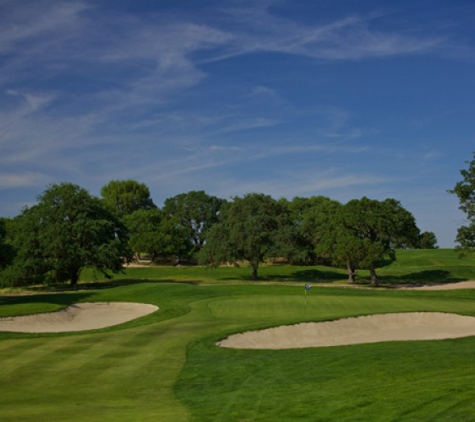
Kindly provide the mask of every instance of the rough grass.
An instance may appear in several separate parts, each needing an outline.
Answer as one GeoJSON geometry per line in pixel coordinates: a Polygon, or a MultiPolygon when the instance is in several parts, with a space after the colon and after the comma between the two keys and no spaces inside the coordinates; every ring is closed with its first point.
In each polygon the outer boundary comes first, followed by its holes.
{"type": "MultiPolygon", "coordinates": [[[[475,380],[475,337],[441,341],[397,342],[312,349],[269,351],[219,349],[214,342],[230,333],[302,321],[315,321],[382,312],[438,311],[475,315],[475,291],[467,290],[433,292],[385,290],[360,290],[317,286],[309,292],[305,306],[303,283],[319,281],[311,277],[305,278],[300,271],[325,271],[330,274],[334,269],[269,266],[267,282],[250,283],[247,278],[249,269],[220,268],[213,279],[213,270],[190,268],[131,269],[119,279],[111,282],[82,283],[76,292],[40,293],[30,296],[0,297],[0,316],[53,310],[78,301],[130,301],[156,304],[161,309],[154,314],[112,328],[77,334],[28,334],[0,333],[0,404],[2,421],[208,421],[356,421],[403,421],[475,420],[475,396],[472,391],[475,380]],[[141,275],[147,279],[136,282],[141,275]]],[[[455,278],[467,279],[472,270],[473,261],[467,261],[465,268],[457,269],[449,252],[440,251],[414,256],[408,255],[381,270],[385,277],[397,279],[429,269],[445,269],[455,278]]]]}

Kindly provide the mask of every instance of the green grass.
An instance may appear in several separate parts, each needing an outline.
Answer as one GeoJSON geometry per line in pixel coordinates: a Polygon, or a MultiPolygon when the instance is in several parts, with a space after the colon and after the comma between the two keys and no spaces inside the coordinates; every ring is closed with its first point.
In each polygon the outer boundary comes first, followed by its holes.
{"type": "MultiPolygon", "coordinates": [[[[133,268],[113,282],[83,283],[78,291],[0,297],[0,316],[49,311],[80,301],[130,301],[157,304],[161,309],[154,314],[111,328],[81,333],[49,334],[0,333],[0,421],[273,421],[406,421],[475,420],[475,358],[475,337],[438,341],[394,342],[336,347],[265,351],[221,349],[214,342],[230,333],[303,321],[317,321],[377,313],[420,311],[451,312],[475,316],[475,290],[440,291],[359,290],[336,287],[316,287],[309,292],[305,306],[303,283],[318,281],[314,274],[334,274],[337,285],[343,279],[338,271],[322,267],[263,266],[264,282],[250,283],[247,268],[224,268],[216,271],[199,268],[133,268]]],[[[409,277],[431,269],[446,270],[452,279],[467,279],[475,266],[473,260],[466,260],[461,270],[449,251],[440,250],[427,253],[405,250],[396,262],[380,270],[383,278],[419,282],[409,277]]],[[[332,276],[322,280],[331,284],[332,276]]]]}
{"type": "MultiPolygon", "coordinates": [[[[431,250],[399,250],[396,255],[397,259],[391,263],[382,263],[377,271],[382,284],[389,286],[403,284],[442,283],[470,280],[475,280],[475,257],[459,258],[458,252],[452,249],[433,249],[431,250]]],[[[153,266],[142,268],[127,268],[125,272],[114,277],[117,282],[138,279],[143,279],[169,281],[181,281],[212,284],[252,282],[250,269],[245,263],[237,267],[229,267],[211,268],[196,266],[185,267],[153,266]]],[[[348,277],[345,269],[319,266],[261,265],[259,269],[259,281],[276,283],[286,282],[346,283],[348,277]]],[[[103,276],[95,274],[88,269],[82,272],[82,279],[87,281],[102,280],[103,276]]],[[[369,271],[365,270],[358,270],[358,282],[362,284],[370,284],[369,271]]]]}
{"type": "Polygon", "coordinates": [[[390,265],[379,270],[383,282],[394,283],[421,283],[454,282],[475,279],[475,257],[472,256],[460,258],[458,251],[451,249],[438,249],[434,250],[403,250],[397,251],[397,260],[390,265]]]}
{"type": "Polygon", "coordinates": [[[203,341],[196,343],[190,348],[186,365],[175,387],[178,397],[189,406],[198,421],[266,421],[270,420],[287,421],[438,421],[442,420],[471,421],[475,418],[475,399],[473,393],[474,370],[473,349],[475,343],[474,338],[454,341],[373,344],[356,346],[278,351],[222,351],[211,347],[209,342],[203,341]]]}

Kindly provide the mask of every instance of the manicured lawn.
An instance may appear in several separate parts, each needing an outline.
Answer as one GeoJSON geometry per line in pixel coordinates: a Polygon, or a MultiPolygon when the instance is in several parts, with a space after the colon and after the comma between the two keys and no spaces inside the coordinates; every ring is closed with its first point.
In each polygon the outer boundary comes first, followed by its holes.
{"type": "Polygon", "coordinates": [[[397,251],[397,260],[390,265],[386,267],[381,268],[378,273],[382,276],[382,281],[390,283],[425,283],[454,282],[475,279],[475,257],[471,256],[460,258],[458,251],[451,249],[438,249],[436,250],[403,250],[397,251]]]}
{"type": "MultiPolygon", "coordinates": [[[[117,327],[82,333],[50,334],[26,334],[0,333],[0,421],[270,421],[403,421],[475,420],[475,337],[453,340],[379,343],[325,348],[263,351],[222,349],[214,345],[215,341],[231,333],[264,327],[377,313],[420,311],[443,311],[475,316],[475,290],[443,291],[356,290],[339,287],[314,287],[309,293],[305,304],[303,283],[316,281],[314,274],[339,274],[337,270],[322,268],[263,266],[264,282],[249,282],[247,268],[210,270],[199,268],[169,268],[131,269],[117,281],[82,284],[76,292],[42,293],[30,296],[0,297],[0,316],[49,311],[80,301],[129,301],[156,304],[161,308],[158,312],[117,327]]],[[[401,257],[396,263],[384,268],[385,276],[397,279],[430,267],[430,257],[401,257]]],[[[443,258],[432,267],[457,273],[465,280],[473,269],[473,261],[467,261],[466,269],[449,268],[450,255],[437,251],[443,258]]]]}
{"type": "MultiPolygon", "coordinates": [[[[431,250],[399,250],[396,255],[397,259],[391,263],[382,262],[377,272],[381,279],[381,283],[386,285],[454,282],[468,280],[475,280],[475,256],[460,258],[457,251],[453,249],[433,249],[431,250]]],[[[154,280],[173,281],[177,280],[213,284],[244,282],[252,282],[250,268],[244,263],[237,267],[229,267],[211,268],[196,266],[181,266],[177,267],[163,266],[153,266],[142,268],[129,268],[122,274],[114,276],[114,280],[147,279],[154,280]]],[[[322,266],[299,266],[262,264],[259,269],[259,280],[275,283],[286,282],[346,283],[348,277],[345,269],[322,266]]],[[[358,270],[358,282],[362,284],[369,284],[370,279],[368,270],[358,270]]],[[[95,275],[90,270],[85,270],[82,275],[82,279],[86,280],[103,279],[102,275],[95,275]]]]}

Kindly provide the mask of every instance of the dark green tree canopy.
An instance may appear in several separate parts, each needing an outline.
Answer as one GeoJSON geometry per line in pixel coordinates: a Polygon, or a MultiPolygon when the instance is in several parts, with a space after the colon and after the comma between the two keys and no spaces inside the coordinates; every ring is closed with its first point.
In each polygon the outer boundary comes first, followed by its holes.
{"type": "Polygon", "coordinates": [[[276,201],[268,195],[252,193],[240,197],[236,197],[229,203],[222,207],[220,214],[219,222],[211,228],[201,255],[201,261],[217,265],[227,261],[234,262],[240,260],[248,261],[252,269],[252,279],[258,279],[258,266],[272,252],[276,251],[276,237],[279,231],[288,220],[288,210],[283,204],[276,201]]]}
{"type": "MultiPolygon", "coordinates": [[[[67,280],[76,285],[82,267],[93,267],[103,272],[120,270],[124,261],[132,258],[132,249],[137,256],[144,252],[153,259],[199,258],[201,263],[216,265],[226,262],[247,261],[252,269],[253,278],[257,278],[260,263],[273,258],[283,258],[289,263],[334,265],[347,268],[350,282],[355,282],[357,269],[369,269],[375,286],[378,282],[376,267],[395,259],[395,249],[405,248],[436,247],[436,236],[430,232],[420,233],[413,216],[394,199],[379,201],[365,197],[342,204],[325,196],[300,197],[276,200],[266,194],[252,193],[234,198],[229,202],[207,194],[203,191],[192,191],[166,199],[163,209],[157,208],[151,199],[148,187],[133,180],[113,180],[101,189],[102,199],[91,197],[85,189],[70,183],[49,186],[38,198],[38,204],[26,209],[15,219],[0,219],[0,268],[3,280],[6,272],[9,280],[27,282],[49,280],[62,282],[67,280]]],[[[460,229],[458,239],[462,246],[475,248],[475,165],[472,161],[469,169],[461,172],[464,178],[451,192],[458,195],[471,224],[460,229]]]]}
{"type": "Polygon", "coordinates": [[[378,262],[385,260],[395,260],[395,248],[412,247],[417,247],[419,238],[419,230],[412,214],[403,208],[399,202],[393,199],[387,199],[383,201],[372,200],[364,197],[359,200],[355,199],[336,209],[337,211],[329,222],[317,248],[321,253],[328,253],[334,265],[346,265],[349,275],[349,281],[354,283],[357,269],[362,268],[370,270],[373,286],[378,284],[376,269],[378,262]]]}
{"type": "Polygon", "coordinates": [[[419,240],[419,246],[417,246],[421,249],[436,249],[438,248],[437,243],[437,238],[435,234],[436,233],[426,231],[422,233],[421,234],[419,240]]]}
{"type": "Polygon", "coordinates": [[[156,207],[151,198],[149,189],[145,184],[132,180],[113,180],[101,188],[101,196],[105,205],[120,217],[122,217],[135,211],[141,209],[152,209],[156,207]]]}
{"type": "Polygon", "coordinates": [[[190,192],[174,196],[165,200],[163,210],[167,216],[175,219],[175,221],[187,230],[190,242],[195,252],[199,252],[205,242],[208,231],[218,220],[218,214],[221,207],[225,201],[216,197],[208,195],[203,191],[190,191],[190,192]]]}
{"type": "Polygon", "coordinates": [[[329,238],[327,233],[333,231],[336,223],[336,216],[342,206],[339,202],[323,196],[316,196],[308,198],[295,198],[291,203],[291,209],[294,221],[297,220],[302,236],[311,247],[313,252],[313,259],[322,264],[326,264],[330,263],[328,250],[326,248],[326,242],[329,238]],[[299,213],[295,217],[296,205],[299,213]]]}
{"type": "Polygon", "coordinates": [[[175,224],[174,220],[166,215],[163,210],[156,209],[140,209],[124,217],[125,223],[129,231],[130,237],[130,245],[135,254],[139,256],[142,252],[149,255],[152,262],[158,257],[167,258],[181,257],[186,255],[191,247],[186,229],[180,225],[175,224]]]}
{"type": "Polygon", "coordinates": [[[92,196],[84,189],[68,182],[49,186],[38,198],[38,204],[23,210],[16,222],[15,245],[18,253],[15,261],[18,277],[24,280],[43,278],[56,282],[71,281],[72,286],[77,283],[81,269],[85,267],[93,267],[107,275],[108,270],[116,272],[121,270],[123,260],[129,258],[130,252],[127,245],[128,239],[126,228],[111,212],[104,207],[99,199],[92,196]]]}
{"type": "Polygon", "coordinates": [[[11,220],[6,218],[0,218],[0,271],[12,262],[14,257],[14,251],[13,247],[11,243],[11,234],[8,234],[8,230],[12,224],[11,220]]]}
{"type": "Polygon", "coordinates": [[[472,161],[467,162],[469,168],[460,170],[462,180],[457,183],[453,189],[447,192],[457,195],[460,204],[459,209],[465,213],[467,217],[467,224],[458,229],[456,240],[458,244],[458,248],[467,252],[475,252],[475,153],[474,151],[472,161]]]}

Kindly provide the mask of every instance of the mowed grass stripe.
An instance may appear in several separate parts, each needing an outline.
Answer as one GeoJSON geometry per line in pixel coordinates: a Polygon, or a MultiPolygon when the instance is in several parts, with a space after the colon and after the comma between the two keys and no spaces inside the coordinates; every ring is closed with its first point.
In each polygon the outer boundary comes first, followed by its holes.
{"type": "Polygon", "coordinates": [[[449,419],[456,420],[473,420],[475,413],[475,399],[472,386],[475,379],[473,357],[474,337],[455,341],[417,342],[398,342],[367,345],[283,351],[248,351],[216,350],[205,340],[193,346],[189,353],[189,358],[176,387],[178,395],[188,404],[197,421],[230,420],[277,420],[352,421],[356,420],[375,421],[397,420],[418,421],[449,419]],[[201,385],[199,397],[193,392],[197,385],[201,385]],[[442,414],[442,419],[432,419],[433,414],[442,414]],[[257,407],[262,411],[259,415],[255,414],[257,407]]]}
{"type": "Polygon", "coordinates": [[[17,384],[28,382],[28,386],[40,381],[42,379],[36,375],[51,368],[50,362],[55,362],[55,365],[62,365],[60,360],[54,359],[59,355],[62,359],[66,358],[76,350],[70,339],[57,338],[43,339],[38,339],[27,340],[29,348],[25,348],[25,341],[7,340],[2,342],[9,344],[8,351],[8,355],[4,350],[0,351],[0,357],[2,360],[2,364],[0,368],[0,377],[11,377],[15,379],[17,384]]]}
{"type": "MultiPolygon", "coordinates": [[[[200,323],[186,315],[189,321],[181,319],[171,320],[142,327],[105,333],[83,334],[58,338],[51,337],[27,340],[40,343],[37,348],[44,350],[44,354],[33,353],[31,359],[27,360],[17,354],[12,366],[16,367],[17,378],[24,381],[15,383],[15,388],[10,390],[13,397],[29,398],[28,403],[22,406],[22,414],[41,416],[40,404],[45,396],[58,405],[49,410],[48,420],[65,420],[64,410],[70,406],[78,406],[77,413],[72,418],[78,420],[82,417],[92,420],[144,420],[156,418],[175,421],[186,420],[188,416],[186,411],[174,395],[172,386],[186,358],[186,344],[200,333],[200,323]],[[95,410],[96,414],[91,414],[89,410],[97,402],[103,403],[102,407],[95,410]],[[27,410],[28,405],[32,407],[34,411],[27,410]],[[51,389],[51,385],[62,387],[51,389]]],[[[10,406],[2,406],[3,416],[8,420],[9,414],[16,421],[19,403],[10,402],[10,406]]]]}
{"type": "MultiPolygon", "coordinates": [[[[377,344],[378,353],[365,345],[348,347],[321,349],[306,349],[302,351],[248,351],[218,350],[212,343],[217,338],[213,336],[190,347],[187,363],[180,376],[176,389],[178,396],[188,405],[198,421],[231,420],[336,420],[364,420],[400,420],[400,409],[414,401],[417,415],[406,420],[425,420],[420,416],[435,410],[451,416],[454,403],[465,403],[469,393],[452,398],[450,383],[445,386],[440,385],[439,370],[447,364],[438,365],[439,359],[446,359],[452,349],[462,345],[462,351],[450,361],[449,367],[460,373],[466,370],[467,358],[473,358],[471,347],[465,349],[463,340],[457,341],[400,343],[403,347],[395,343],[377,344]],[[418,408],[426,400],[420,396],[429,385],[436,391],[427,394],[445,398],[448,403],[439,403],[432,397],[422,410],[418,408]],[[406,395],[404,386],[411,382],[410,397],[406,395]],[[432,344],[433,350],[424,350],[426,344],[432,344]],[[414,365],[414,352],[419,354],[414,365]],[[427,380],[418,386],[418,379],[427,380]],[[399,383],[391,381],[399,376],[399,383]]],[[[237,331],[269,322],[279,323],[284,318],[289,323],[305,314],[312,319],[326,319],[335,315],[344,316],[385,312],[438,311],[474,314],[473,299],[445,299],[441,293],[437,298],[415,293],[411,296],[404,294],[385,297],[377,294],[354,296],[324,295],[312,306],[308,299],[306,311],[300,297],[256,296],[216,299],[209,303],[212,315],[225,321],[237,331]],[[236,328],[241,320],[241,329],[236,328]]],[[[459,388],[467,390],[475,379],[475,370],[469,376],[460,380],[459,388]]],[[[475,416],[475,408],[458,409],[454,414],[461,415],[468,412],[475,416]]],[[[469,337],[468,342],[474,343],[474,339],[469,337]]],[[[441,370],[442,378],[447,375],[441,370]]]]}
{"type": "MultiPolygon", "coordinates": [[[[89,293],[88,300],[113,299],[166,304],[164,313],[118,330],[37,338],[24,335],[0,340],[0,348],[5,345],[10,357],[10,364],[20,376],[25,361],[12,355],[14,343],[26,354],[24,341],[31,341],[32,347],[50,349],[40,360],[41,366],[34,375],[37,389],[29,388],[27,380],[20,380],[14,396],[0,394],[1,420],[96,421],[159,421],[212,420],[215,415],[222,420],[330,420],[337,413],[344,420],[370,420],[362,415],[379,415],[381,420],[424,420],[424,415],[444,411],[444,417],[470,413],[469,391],[474,382],[473,358],[474,342],[472,338],[453,341],[379,344],[377,348],[362,346],[282,351],[237,351],[220,349],[213,344],[216,339],[231,332],[262,326],[297,322],[301,319],[319,320],[357,314],[443,308],[455,312],[473,312],[473,295],[458,294],[452,300],[447,298],[448,293],[358,292],[341,289],[312,289],[305,310],[303,287],[241,285],[208,287],[159,283],[142,283],[89,293]],[[407,419],[399,417],[407,409],[419,409],[416,404],[427,399],[431,404],[417,411],[411,410],[407,419]],[[445,411],[459,401],[463,409],[445,411]],[[454,398],[449,391],[459,388],[463,393],[454,398]],[[416,384],[420,378],[429,380],[428,384],[416,384]],[[438,405],[435,397],[444,397],[444,402],[438,405]],[[457,373],[466,375],[457,382],[457,373]],[[440,372],[442,379],[433,383],[440,372]]],[[[9,388],[0,370],[0,384],[6,392],[9,388]]]]}

